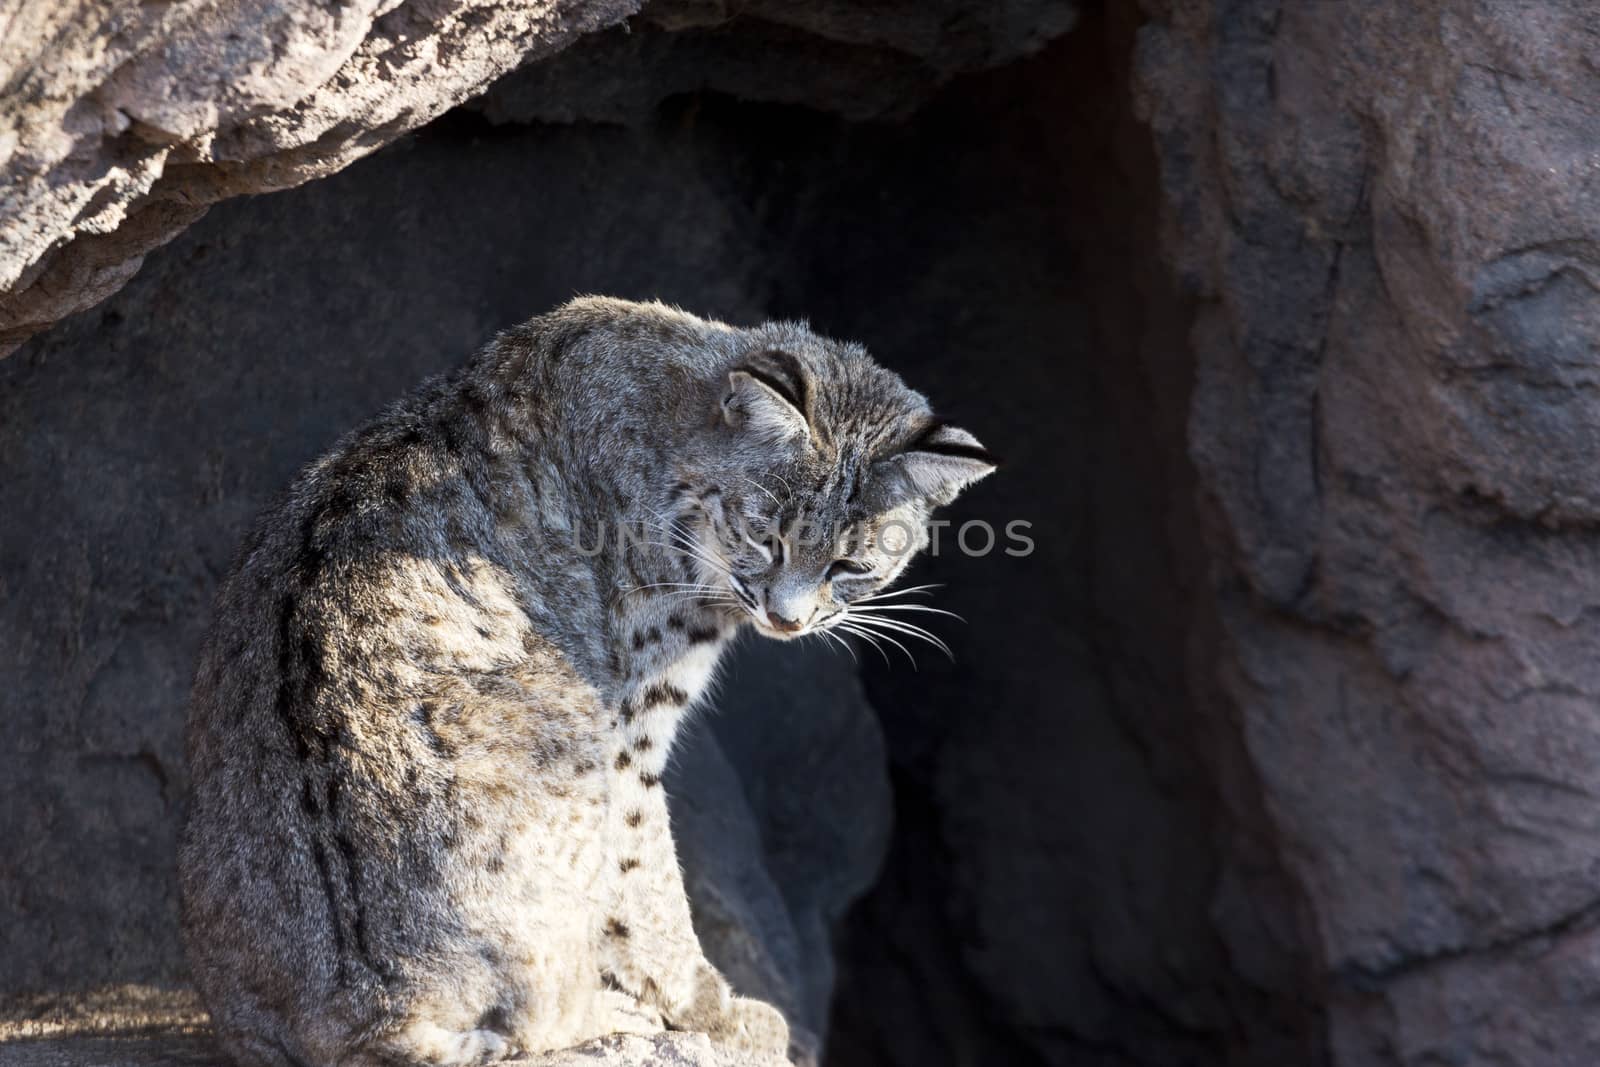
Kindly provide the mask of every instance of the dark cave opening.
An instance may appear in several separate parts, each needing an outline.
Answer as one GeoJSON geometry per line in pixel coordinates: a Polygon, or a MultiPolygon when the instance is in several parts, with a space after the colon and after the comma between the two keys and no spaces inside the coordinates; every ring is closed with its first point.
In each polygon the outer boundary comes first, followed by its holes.
{"type": "MultiPolygon", "coordinates": [[[[272,489],[353,421],[507,326],[582,291],[659,298],[732,320],[805,316],[822,332],[859,340],[1009,462],[955,511],[947,538],[966,520],[1030,523],[1031,555],[941,553],[918,571],[969,624],[938,627],[958,656],[887,666],[863,650],[862,676],[886,738],[896,826],[879,881],[840,923],[828,1063],[1276,1064],[1317,1062],[1318,1021],[1290,887],[1277,864],[1225,699],[1211,682],[1204,510],[1186,457],[1189,308],[1157,257],[1160,177],[1129,86],[1133,15],[1088,13],[1074,32],[1036,57],[989,73],[962,76],[904,120],[851,121],[799,108],[706,95],[674,96],[641,125],[497,125],[462,110],[331,178],[287,193],[225,204],[150,261],[132,286],[0,363],[8,472],[24,506],[93,548],[61,565],[94,586],[107,558],[139,559],[142,578],[114,588],[122,629],[94,670],[39,681],[21,735],[90,737],[102,749],[137,751],[175,772],[183,688],[208,593],[250,515],[272,489]],[[50,476],[66,447],[81,474],[70,488],[50,476]],[[119,704],[94,693],[108,684],[135,695],[119,704]],[[172,540],[178,516],[193,517],[188,539],[172,540]]],[[[55,982],[101,951],[125,980],[181,980],[165,866],[172,845],[166,804],[122,813],[120,870],[136,890],[39,906],[94,923],[128,912],[107,946],[38,934],[32,982],[55,982]]],[[[19,771],[13,787],[65,794],[84,769],[70,758],[19,771]]],[[[31,632],[47,635],[69,626],[44,606],[45,570],[18,566],[22,591],[41,593],[31,632]]],[[[137,769],[101,781],[105,801],[144,789],[137,769]]],[[[43,552],[33,535],[11,529],[8,555],[43,552]]],[[[44,850],[27,871],[82,868],[44,850]]],[[[85,841],[111,832],[87,818],[76,829],[85,841]]]]}
{"type": "Polygon", "coordinates": [[[1212,677],[1203,521],[1185,447],[1192,360],[1185,337],[1191,311],[1158,257],[1160,202],[1149,131],[1134,116],[1128,68],[1136,27],[1128,12],[1096,13],[1042,55],[994,73],[964,77],[902,127],[848,129],[827,170],[844,175],[810,269],[778,293],[840,334],[870,337],[873,348],[990,437],[1009,465],[951,519],[1025,517],[1039,546],[1031,558],[971,560],[953,552],[925,562],[918,579],[945,583],[938,602],[965,615],[957,665],[930,655],[916,674],[864,660],[868,690],[889,734],[897,824],[883,878],[845,924],[831,1063],[1316,1063],[1317,1012],[1307,986],[1292,892],[1273,858],[1250,776],[1212,677]]]}

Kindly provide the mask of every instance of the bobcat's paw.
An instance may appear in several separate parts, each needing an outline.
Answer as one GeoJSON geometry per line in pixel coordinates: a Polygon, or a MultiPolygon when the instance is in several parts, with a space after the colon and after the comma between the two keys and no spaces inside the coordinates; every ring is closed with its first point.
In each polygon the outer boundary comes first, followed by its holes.
{"type": "Polygon", "coordinates": [[[381,1063],[400,1062],[438,1067],[485,1067],[513,1058],[519,1050],[503,1035],[489,1029],[451,1030],[420,1019],[370,1048],[361,1051],[372,1055],[348,1057],[340,1062],[363,1063],[381,1063]]]}
{"type": "Polygon", "coordinates": [[[456,1037],[441,1063],[476,1066],[500,1063],[516,1056],[517,1048],[501,1034],[485,1029],[461,1032],[456,1037]]]}
{"type": "Polygon", "coordinates": [[[765,1002],[734,995],[727,981],[708,963],[702,962],[695,971],[692,981],[692,993],[685,1006],[671,1015],[669,1021],[674,1029],[691,1030],[706,1033],[714,1042],[764,1059],[775,1065],[788,1064],[789,1028],[782,1013],[765,1002]]]}
{"type": "Polygon", "coordinates": [[[707,1031],[714,1042],[769,1060],[775,1064],[788,1063],[789,1041],[789,1028],[784,1016],[777,1009],[762,1001],[734,995],[730,1000],[721,1019],[707,1031]]]}

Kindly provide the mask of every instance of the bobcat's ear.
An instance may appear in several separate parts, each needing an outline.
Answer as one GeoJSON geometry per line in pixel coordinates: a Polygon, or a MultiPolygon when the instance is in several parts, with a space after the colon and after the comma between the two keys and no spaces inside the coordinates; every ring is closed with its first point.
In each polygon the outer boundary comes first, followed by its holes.
{"type": "Polygon", "coordinates": [[[900,500],[916,497],[924,499],[936,506],[949,505],[965,488],[998,469],[999,460],[988,452],[971,433],[935,420],[899,453],[879,463],[879,473],[891,486],[891,495],[900,500]]]}
{"type": "Polygon", "coordinates": [[[766,443],[781,444],[809,436],[810,427],[803,409],[803,402],[782,379],[755,367],[745,367],[731,372],[721,400],[722,417],[729,426],[743,431],[766,443]]]}

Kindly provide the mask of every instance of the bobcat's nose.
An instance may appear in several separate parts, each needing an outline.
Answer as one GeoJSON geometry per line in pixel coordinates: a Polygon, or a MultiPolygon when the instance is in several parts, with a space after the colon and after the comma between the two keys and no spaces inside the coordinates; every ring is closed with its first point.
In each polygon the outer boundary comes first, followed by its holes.
{"type": "Polygon", "coordinates": [[[766,613],[767,620],[774,629],[784,633],[794,633],[801,629],[803,624],[799,621],[785,618],[779,615],[770,608],[766,613]]]}

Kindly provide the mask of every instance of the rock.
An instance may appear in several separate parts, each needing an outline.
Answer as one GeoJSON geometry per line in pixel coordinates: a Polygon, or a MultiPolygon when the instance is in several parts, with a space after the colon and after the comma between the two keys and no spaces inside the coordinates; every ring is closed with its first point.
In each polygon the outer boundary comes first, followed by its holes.
{"type": "Polygon", "coordinates": [[[402,5],[392,0],[361,0],[332,9],[300,0],[251,5],[207,0],[199,4],[135,6],[100,2],[81,9],[28,8],[9,24],[0,53],[0,68],[20,72],[5,84],[5,107],[0,108],[0,169],[8,193],[0,203],[0,344],[6,351],[49,322],[102,300],[136,271],[141,257],[224,197],[280,189],[331,173],[476,93],[501,73],[637,10],[632,0],[456,0],[402,5]]]}
{"type": "Polygon", "coordinates": [[[0,366],[0,478],[8,488],[0,627],[28,637],[0,648],[0,730],[0,800],[29,831],[0,927],[14,938],[0,985],[41,989],[88,981],[182,982],[170,915],[170,810],[183,790],[175,732],[184,679],[215,579],[255,506],[344,427],[503,326],[583,290],[658,297],[737,320],[807,314],[829,334],[859,338],[1012,462],[971,495],[955,518],[1032,521],[1037,553],[968,559],[952,547],[923,573],[950,583],[936,601],[970,620],[937,622],[958,656],[889,668],[860,648],[871,694],[889,729],[898,828],[886,875],[830,953],[830,921],[871,874],[888,815],[870,719],[836,721],[829,709],[856,699],[848,673],[777,673],[798,649],[761,646],[766,699],[706,719],[715,748],[684,752],[674,793],[703,935],[742,987],[769,991],[809,1027],[831,998],[830,1063],[1045,1062],[1106,1048],[1132,1063],[1202,1063],[1236,1045],[1266,1064],[1299,1062],[1295,926],[1283,920],[1267,843],[1242,870],[1230,852],[1252,813],[1247,764],[1229,764],[1227,712],[1191,700],[1184,687],[1187,632],[1203,604],[1204,571],[1186,509],[1182,333],[1138,335],[1181,320],[1160,298],[1151,160],[1101,165],[1118,132],[1094,125],[1116,75],[1092,60],[1101,38],[1076,36],[1024,68],[956,84],[904,123],[863,123],[710,97],[670,104],[638,127],[493,126],[461,113],[333,177],[281,194],[218,206],[100,310],[61,324],[0,366]],[[697,782],[719,801],[695,827],[697,782]],[[827,996],[833,959],[844,996],[827,996]]]}
{"type": "Polygon", "coordinates": [[[1594,462],[1600,366],[1600,179],[1593,148],[1600,140],[1600,49],[1588,3],[1497,6],[1431,0],[1406,4],[1153,3],[1139,42],[1139,94],[1159,151],[1167,254],[1197,304],[1191,336],[1198,368],[1189,441],[1210,516],[1206,541],[1218,565],[1221,670],[1288,865],[1305,900],[1329,998],[1329,1056],[1338,1065],[1453,1063],[1593,1064],[1600,1055],[1600,1023],[1579,992],[1592,987],[1600,846],[1597,621],[1600,617],[1600,470],[1594,462]]]}
{"type": "Polygon", "coordinates": [[[1073,0],[1008,0],[982,3],[948,0],[913,5],[852,3],[798,4],[775,0],[729,4],[719,0],[655,0],[632,22],[588,37],[557,56],[531,64],[496,83],[474,106],[495,122],[594,120],[637,124],[651,119],[659,102],[673,95],[712,91],[751,101],[803,104],[859,119],[906,115],[958,72],[985,69],[1035,52],[1073,27],[1078,11],[1073,0]]]}
{"type": "MultiPolygon", "coordinates": [[[[207,1031],[204,1013],[190,991],[138,986],[120,986],[11,1004],[0,1016],[0,1056],[9,1067],[216,1067],[223,1060],[207,1031]]],[[[664,1033],[652,1036],[614,1035],[567,1050],[530,1056],[515,1062],[535,1067],[773,1067],[769,1062],[714,1047],[703,1033],[664,1033]]]]}
{"type": "MultiPolygon", "coordinates": [[[[876,731],[840,664],[774,658],[751,668],[766,688],[708,722],[673,774],[701,935],[738,982],[819,1026],[837,963],[829,1060],[840,1067],[983,1062],[1373,1066],[1495,1062],[1582,1067],[1600,1060],[1600,1027],[1592,1013],[1600,839],[1596,807],[1600,486],[1595,473],[1599,62],[1586,5],[1148,1],[1091,8],[1077,31],[1025,66],[949,84],[950,75],[1029,50],[1072,18],[1067,6],[756,3],[658,4],[496,84],[476,105],[356,168],[283,196],[216,207],[99,311],[60,325],[0,366],[0,632],[0,821],[16,829],[0,872],[0,986],[17,991],[104,982],[181,986],[170,899],[171,828],[183,793],[176,712],[209,592],[251,510],[340,428],[500,327],[584,289],[664,298],[735,319],[808,314],[824,332],[860,338],[1013,462],[954,517],[1030,521],[1037,550],[1022,559],[941,557],[921,573],[950,583],[938,602],[966,615],[954,665],[861,669],[886,730],[897,822],[884,873],[828,953],[830,925],[874,870],[888,819],[876,731]],[[902,121],[853,124],[787,107],[733,107],[715,94],[902,121]]],[[[254,131],[260,159],[188,161],[140,128],[86,134],[76,159],[121,167],[114,196],[5,201],[78,235],[3,300],[30,302],[12,337],[124,285],[135,257],[222,196],[293,184],[391,139],[427,108],[370,127],[329,81],[315,98],[358,117],[277,156],[272,133],[297,112],[247,77],[208,104],[254,131]]],[[[179,132],[213,117],[156,97],[148,113],[179,132]]],[[[344,41],[344,16],[328,15],[316,41],[344,41]]],[[[581,18],[563,5],[552,42],[581,18]]]]}
{"type": "Polygon", "coordinates": [[[832,939],[835,924],[876,879],[889,841],[891,809],[883,737],[852,664],[839,649],[810,642],[796,644],[746,640],[729,667],[721,704],[727,710],[707,717],[669,771],[667,785],[674,802],[673,823],[702,941],[738,987],[770,1000],[815,1035],[825,1035],[834,982],[832,939]],[[752,854],[765,857],[762,866],[747,862],[752,854]],[[728,785],[713,787],[708,783],[725,777],[728,785]],[[742,795],[746,809],[729,800],[742,795]]]}
{"type": "MultiPolygon", "coordinates": [[[[0,477],[8,507],[0,519],[0,632],[0,676],[0,820],[11,831],[0,853],[0,1016],[25,1011],[30,997],[118,985],[181,990],[187,978],[176,934],[174,846],[186,789],[181,732],[188,678],[215,587],[252,515],[301,466],[355,422],[428,375],[457,363],[496,330],[568,299],[572,286],[666,297],[741,319],[757,315],[745,278],[763,258],[716,190],[691,180],[698,164],[681,155],[672,169],[602,132],[610,154],[597,158],[592,141],[488,136],[474,125],[385,154],[342,177],[277,196],[222,205],[160,253],[101,309],[66,322],[0,365],[0,477]],[[536,210],[519,210],[530,182],[542,189],[536,210]],[[602,223],[592,212],[600,188],[611,208],[602,223]],[[597,247],[595,229],[618,229],[597,247]]],[[[678,754],[668,786],[694,904],[708,950],[741,990],[774,998],[817,1043],[825,1035],[834,964],[827,927],[875,877],[890,819],[882,739],[847,656],[766,643],[744,649],[716,706],[678,754]]]]}
{"type": "MultiPolygon", "coordinates": [[[[18,72],[0,84],[0,280],[0,356],[57,318],[93,306],[127,282],[147,254],[226,197],[284,189],[334,172],[485,89],[496,77],[637,13],[640,0],[361,0],[332,9],[303,0],[251,5],[223,0],[133,7],[100,0],[83,9],[26,8],[8,24],[0,50],[0,69],[18,72]]],[[[1072,25],[1070,0],[999,0],[975,5],[949,0],[923,6],[856,3],[739,5],[677,0],[651,5],[637,46],[621,30],[577,62],[502,93],[490,113],[639,114],[669,92],[704,86],[746,92],[763,99],[825,100],[858,112],[902,104],[958,70],[991,65],[1031,51],[1072,25]],[[663,47],[662,28],[693,33],[688,48],[663,47]],[[807,88],[819,56],[827,56],[833,72],[807,88]],[[793,66],[795,78],[770,78],[773,63],[793,66]],[[618,62],[636,68],[636,76],[620,85],[618,62]],[[877,85],[893,71],[895,88],[877,85]]]]}

